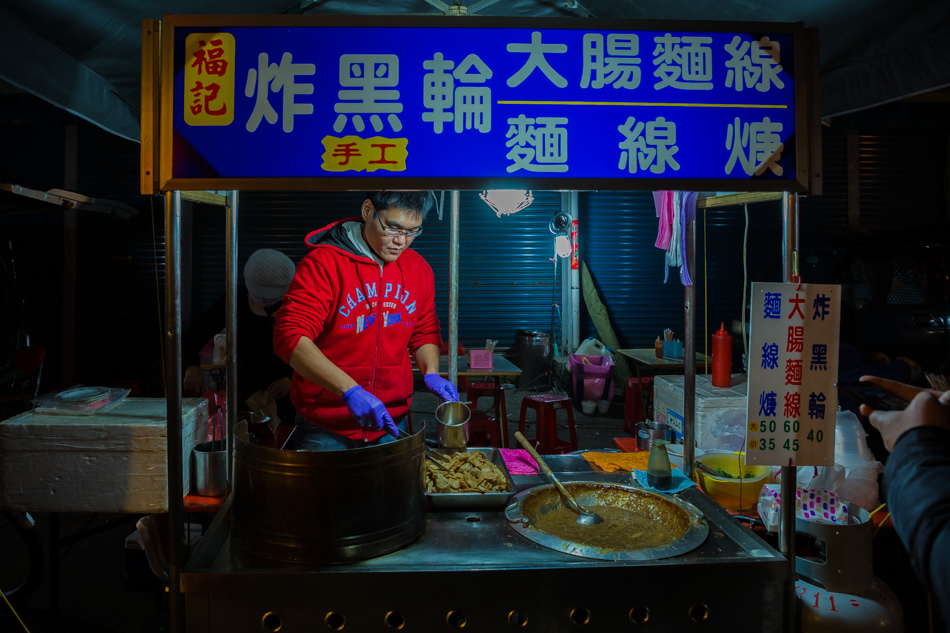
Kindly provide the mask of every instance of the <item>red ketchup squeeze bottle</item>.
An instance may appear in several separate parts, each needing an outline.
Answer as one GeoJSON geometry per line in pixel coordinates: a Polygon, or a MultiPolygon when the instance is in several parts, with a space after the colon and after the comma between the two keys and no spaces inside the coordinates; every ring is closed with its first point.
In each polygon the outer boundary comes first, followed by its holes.
{"type": "Polygon", "coordinates": [[[719,331],[714,333],[712,343],[712,385],[715,387],[731,387],[732,340],[732,336],[724,330],[724,325],[721,323],[719,331]]]}

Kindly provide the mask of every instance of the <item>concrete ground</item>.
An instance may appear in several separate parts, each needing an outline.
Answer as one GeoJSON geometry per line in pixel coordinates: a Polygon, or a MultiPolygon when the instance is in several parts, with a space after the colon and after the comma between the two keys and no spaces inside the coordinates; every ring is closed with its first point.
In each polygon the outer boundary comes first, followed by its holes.
{"type": "MultiPolygon", "coordinates": [[[[52,614],[50,600],[49,555],[49,515],[36,514],[37,530],[42,538],[47,559],[45,579],[30,600],[17,609],[23,626],[11,615],[6,603],[0,603],[0,633],[11,633],[27,630],[31,633],[158,633],[169,630],[167,600],[148,571],[142,567],[141,553],[126,550],[126,539],[135,529],[135,515],[74,514],[60,514],[61,538],[87,531],[103,530],[95,535],[78,538],[60,551],[59,615],[52,614]]],[[[574,410],[579,450],[603,449],[616,450],[613,437],[630,437],[623,429],[623,402],[616,397],[607,414],[585,415],[582,411],[574,410]]],[[[539,384],[523,391],[510,384],[505,389],[510,442],[514,442],[522,398],[536,393],[551,392],[547,384],[539,384]]],[[[424,391],[417,391],[413,403],[413,419],[435,420],[434,413],[439,399],[424,391]]],[[[209,516],[190,515],[189,521],[209,521],[209,516]]],[[[535,434],[532,423],[527,425],[525,435],[531,437],[535,434]]],[[[478,407],[488,408],[489,400],[480,400],[478,407]]],[[[567,437],[567,428],[559,428],[559,436],[567,437]]],[[[563,413],[558,416],[563,425],[563,413]]]]}

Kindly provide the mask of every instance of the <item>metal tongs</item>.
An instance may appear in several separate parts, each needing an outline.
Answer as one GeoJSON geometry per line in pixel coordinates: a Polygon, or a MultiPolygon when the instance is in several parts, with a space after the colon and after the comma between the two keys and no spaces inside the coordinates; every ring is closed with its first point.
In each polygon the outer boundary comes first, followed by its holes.
{"type": "Polygon", "coordinates": [[[705,472],[714,476],[722,478],[723,474],[700,461],[696,460],[694,464],[697,468],[705,472]]]}
{"type": "Polygon", "coordinates": [[[448,470],[446,463],[444,460],[445,458],[430,448],[426,446],[425,448],[424,446],[425,454],[429,459],[429,460],[439,468],[443,470],[448,470]]]}

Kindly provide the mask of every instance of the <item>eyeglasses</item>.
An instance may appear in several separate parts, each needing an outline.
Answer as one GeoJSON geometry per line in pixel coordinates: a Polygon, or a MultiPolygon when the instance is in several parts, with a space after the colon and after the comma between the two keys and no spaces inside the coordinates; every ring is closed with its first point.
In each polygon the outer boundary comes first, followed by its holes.
{"type": "Polygon", "coordinates": [[[384,226],[379,218],[378,213],[374,214],[385,236],[394,237],[402,236],[408,238],[414,238],[420,235],[423,231],[423,227],[419,226],[414,229],[406,231],[391,228],[384,226]]]}

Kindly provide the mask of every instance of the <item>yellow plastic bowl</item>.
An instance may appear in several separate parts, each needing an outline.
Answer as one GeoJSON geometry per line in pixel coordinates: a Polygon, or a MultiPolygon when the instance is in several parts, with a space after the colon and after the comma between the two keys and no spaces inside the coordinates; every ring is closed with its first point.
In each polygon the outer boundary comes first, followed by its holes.
{"type": "Polygon", "coordinates": [[[725,509],[744,510],[754,507],[757,502],[761,490],[770,477],[771,471],[770,466],[754,465],[745,465],[745,453],[720,453],[718,454],[706,454],[696,459],[714,470],[718,469],[737,477],[741,474],[751,473],[752,478],[740,479],[713,476],[698,468],[696,470],[702,490],[725,509]]]}

